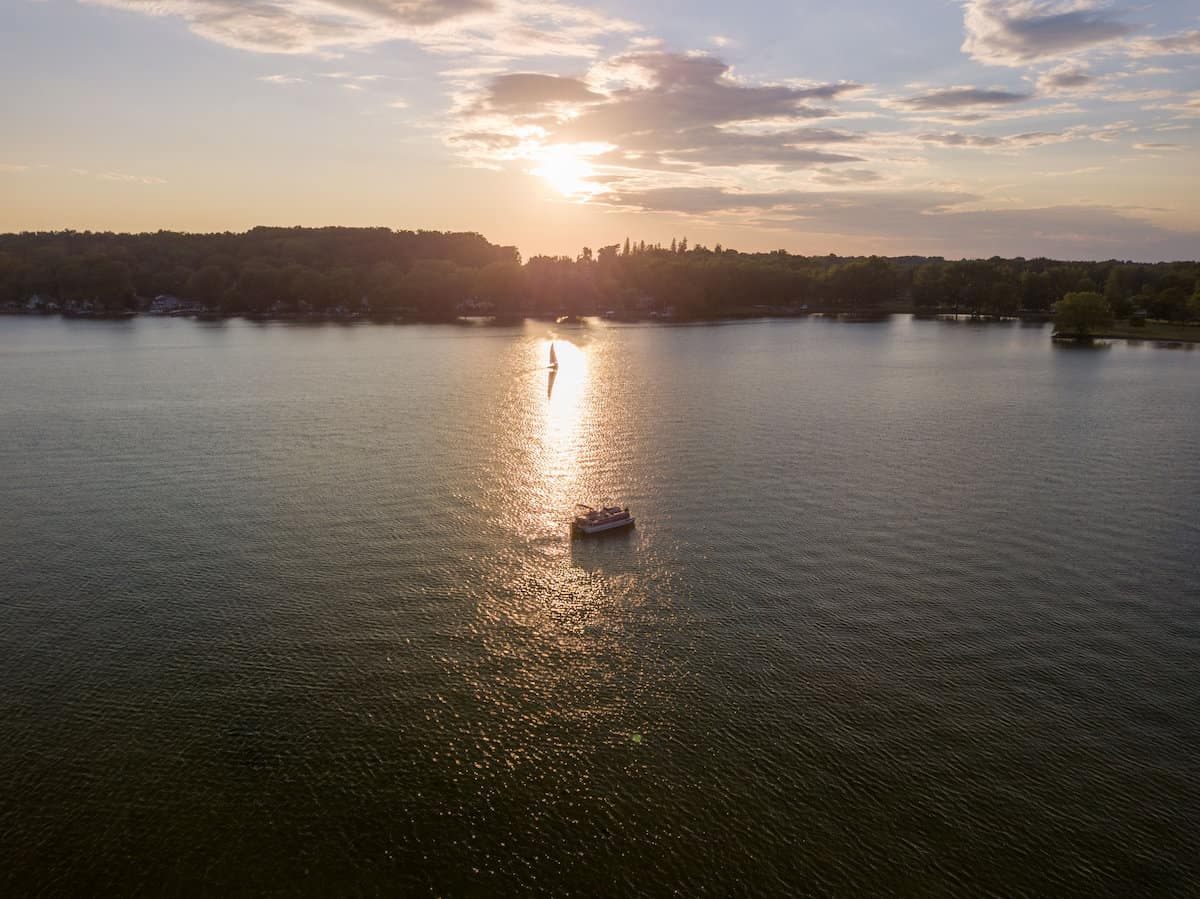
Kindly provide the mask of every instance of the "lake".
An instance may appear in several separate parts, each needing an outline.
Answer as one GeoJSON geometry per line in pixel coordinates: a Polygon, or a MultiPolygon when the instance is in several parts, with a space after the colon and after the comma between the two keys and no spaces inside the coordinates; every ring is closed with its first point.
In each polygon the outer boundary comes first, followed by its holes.
{"type": "Polygon", "coordinates": [[[700,326],[397,326],[0,318],[0,892],[5,895],[166,894],[730,894],[1091,896],[1196,895],[1200,879],[1200,352],[1121,343],[1091,351],[1052,345],[1047,328],[894,318],[891,322],[762,321],[700,326]],[[569,540],[571,506],[608,499],[631,505],[635,530],[601,539],[569,540]],[[551,385],[545,367],[552,335],[561,367],[551,385]]]}

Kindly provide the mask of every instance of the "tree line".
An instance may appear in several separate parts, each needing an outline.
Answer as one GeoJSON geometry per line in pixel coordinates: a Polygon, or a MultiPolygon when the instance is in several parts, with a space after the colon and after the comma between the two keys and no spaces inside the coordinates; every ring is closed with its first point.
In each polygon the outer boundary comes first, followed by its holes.
{"type": "Polygon", "coordinates": [[[803,256],[781,250],[755,254],[673,240],[669,246],[629,241],[583,250],[575,256],[535,256],[524,262],[515,247],[492,244],[479,234],[361,228],[258,228],[243,233],[191,234],[162,231],[154,233],[33,232],[0,235],[0,305],[19,306],[35,295],[62,304],[86,302],[104,310],[144,309],[151,298],[168,294],[216,313],[263,315],[348,313],[442,321],[471,311],[506,317],[597,314],[664,315],[682,319],[803,310],[868,314],[903,309],[1000,317],[1047,311],[1068,292],[1101,293],[1118,318],[1144,310],[1149,317],[1177,321],[1200,317],[1200,265],[1195,262],[1140,264],[1119,261],[1069,262],[1040,258],[949,260],[943,258],[803,256]]]}

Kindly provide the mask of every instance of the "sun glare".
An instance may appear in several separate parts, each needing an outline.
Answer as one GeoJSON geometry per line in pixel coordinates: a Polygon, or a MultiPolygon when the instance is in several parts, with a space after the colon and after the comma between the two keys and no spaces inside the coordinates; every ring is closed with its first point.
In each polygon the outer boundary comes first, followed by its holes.
{"type": "Polygon", "coordinates": [[[584,197],[594,195],[599,188],[589,179],[595,174],[595,169],[576,147],[553,147],[548,150],[532,173],[542,178],[552,188],[567,197],[584,197]]]}

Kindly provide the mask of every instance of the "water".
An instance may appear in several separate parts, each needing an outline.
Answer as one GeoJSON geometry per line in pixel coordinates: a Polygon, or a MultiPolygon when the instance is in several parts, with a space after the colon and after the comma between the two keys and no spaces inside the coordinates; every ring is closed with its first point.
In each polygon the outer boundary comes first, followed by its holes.
{"type": "Polygon", "coordinates": [[[548,325],[521,328],[274,325],[145,320],[109,323],[9,318],[0,322],[0,887],[2,894],[648,894],[1193,895],[1200,889],[1200,465],[1200,353],[1121,344],[1090,352],[1052,347],[1045,329],[908,321],[854,326],[807,320],[686,327],[601,326],[557,330],[561,369],[547,397],[548,325]],[[572,543],[563,524],[575,501],[610,498],[630,503],[639,523],[632,534],[572,543]]]}

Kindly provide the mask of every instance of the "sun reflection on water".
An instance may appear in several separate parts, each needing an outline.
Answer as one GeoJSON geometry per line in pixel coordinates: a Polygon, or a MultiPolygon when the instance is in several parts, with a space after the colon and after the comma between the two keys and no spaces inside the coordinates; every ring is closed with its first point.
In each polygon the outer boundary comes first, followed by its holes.
{"type": "Polygon", "coordinates": [[[547,339],[536,343],[531,350],[539,360],[548,360],[551,346],[556,350],[558,369],[547,369],[545,383],[533,387],[539,395],[530,398],[542,412],[534,418],[533,454],[529,461],[531,478],[539,514],[536,530],[544,534],[563,530],[574,503],[583,500],[578,494],[582,471],[581,459],[589,399],[588,356],[585,350],[567,341],[547,339]]]}
{"type": "Polygon", "coordinates": [[[569,342],[554,340],[538,348],[543,357],[548,358],[551,344],[555,349],[559,364],[557,370],[550,370],[543,419],[541,465],[543,478],[558,481],[579,473],[579,437],[587,387],[588,357],[584,351],[569,342]]]}
{"type": "Polygon", "coordinates": [[[471,632],[482,648],[481,664],[469,679],[476,707],[502,709],[533,708],[533,718],[502,715],[488,734],[496,745],[503,745],[513,765],[524,768],[545,756],[543,737],[547,730],[578,735],[584,757],[607,746],[630,743],[630,733],[644,733],[648,721],[638,712],[639,690],[619,686],[627,677],[642,685],[658,682],[656,654],[629,650],[627,628],[635,609],[655,599],[667,573],[647,561],[636,530],[591,540],[572,540],[569,527],[575,502],[596,503],[624,486],[622,445],[607,438],[608,419],[625,405],[627,385],[613,377],[612,355],[602,333],[581,332],[571,341],[546,332],[526,334],[511,347],[512,389],[504,389],[501,418],[506,424],[496,435],[483,495],[496,525],[494,550],[486,555],[473,591],[476,613],[471,632]],[[552,345],[558,362],[557,370],[548,367],[552,345]]]}

